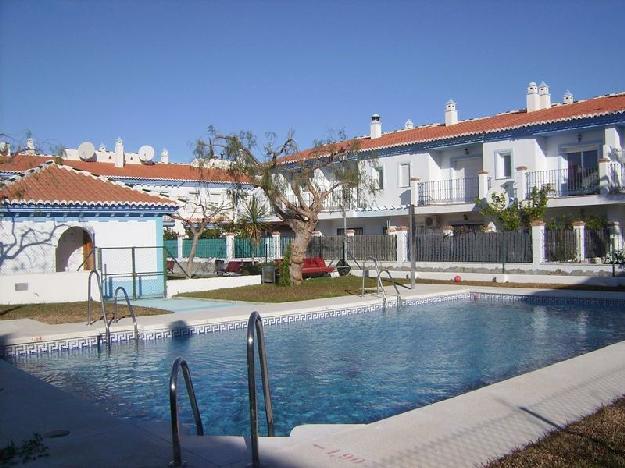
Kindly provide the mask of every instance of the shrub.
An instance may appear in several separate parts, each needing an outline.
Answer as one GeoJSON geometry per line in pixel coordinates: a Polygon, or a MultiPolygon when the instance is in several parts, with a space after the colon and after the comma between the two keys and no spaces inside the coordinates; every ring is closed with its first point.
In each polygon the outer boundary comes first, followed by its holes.
{"type": "Polygon", "coordinates": [[[282,263],[281,261],[280,267],[278,285],[282,287],[287,287],[291,285],[290,278],[290,271],[291,249],[291,245],[289,244],[286,249],[285,254],[284,252],[282,263]]]}

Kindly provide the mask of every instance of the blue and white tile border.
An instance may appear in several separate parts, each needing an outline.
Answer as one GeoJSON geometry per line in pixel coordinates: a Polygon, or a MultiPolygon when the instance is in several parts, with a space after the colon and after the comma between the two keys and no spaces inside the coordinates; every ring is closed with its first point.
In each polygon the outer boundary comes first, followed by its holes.
{"type": "MultiPolygon", "coordinates": [[[[596,305],[625,307],[625,300],[619,299],[579,297],[548,295],[526,295],[474,292],[460,292],[462,293],[420,297],[403,300],[404,305],[418,305],[444,302],[474,300],[507,303],[521,302],[542,305],[556,304],[571,305],[596,305]]],[[[80,337],[18,344],[0,345],[0,356],[22,356],[52,352],[57,352],[97,347],[102,338],[101,334],[96,336],[80,337]]],[[[193,325],[144,330],[139,332],[139,339],[146,341],[151,341],[178,337],[216,333],[245,329],[247,325],[247,319],[197,324],[193,325]]],[[[282,315],[264,315],[262,324],[269,326],[341,317],[378,311],[383,308],[381,303],[324,310],[298,312],[282,315]]],[[[135,339],[134,330],[111,331],[111,343],[127,342],[135,339]]],[[[388,298],[387,307],[396,307],[396,298],[388,298]]]]}

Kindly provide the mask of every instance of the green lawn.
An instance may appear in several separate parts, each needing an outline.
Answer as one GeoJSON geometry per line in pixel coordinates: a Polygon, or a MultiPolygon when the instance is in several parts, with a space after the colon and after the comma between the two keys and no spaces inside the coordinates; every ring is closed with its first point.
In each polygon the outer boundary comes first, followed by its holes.
{"type": "MultiPolygon", "coordinates": [[[[362,282],[362,278],[349,275],[344,277],[328,277],[312,278],[304,281],[300,287],[282,287],[272,284],[253,285],[236,288],[184,293],[179,296],[200,298],[229,300],[251,302],[290,302],[321,298],[329,298],[350,295],[360,295],[362,282]]],[[[375,280],[367,278],[366,287],[375,287],[375,280]]],[[[390,285],[390,281],[384,281],[384,285],[390,285]]],[[[400,283],[406,280],[399,280],[400,283]]]]}
{"type": "MultiPolygon", "coordinates": [[[[50,324],[86,322],[87,318],[87,302],[77,302],[75,303],[61,303],[39,304],[13,305],[0,305],[0,320],[31,319],[50,324]]],[[[170,313],[169,311],[158,309],[142,307],[134,307],[135,315],[140,316],[158,315],[170,313]]],[[[120,317],[129,315],[126,305],[119,304],[118,309],[118,313],[120,317]]],[[[100,313],[100,304],[93,302],[92,317],[97,318],[100,313]]],[[[114,309],[113,304],[106,303],[107,316],[111,319],[114,309]]]]}
{"type": "Polygon", "coordinates": [[[486,466],[489,468],[562,467],[625,467],[625,399],[621,399],[611,405],[603,408],[596,413],[551,434],[537,442],[514,452],[486,466]]]}

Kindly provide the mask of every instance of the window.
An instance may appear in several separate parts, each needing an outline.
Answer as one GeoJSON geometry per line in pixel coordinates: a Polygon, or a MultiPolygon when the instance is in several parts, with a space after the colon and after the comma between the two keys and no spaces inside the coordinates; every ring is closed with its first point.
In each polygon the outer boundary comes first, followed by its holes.
{"type": "Polygon", "coordinates": [[[508,179],[512,178],[512,157],[511,152],[507,151],[502,152],[497,152],[495,160],[495,170],[497,179],[508,179]]]}
{"type": "Polygon", "coordinates": [[[382,190],[384,187],[384,180],[383,167],[380,166],[375,168],[376,174],[377,185],[377,189],[382,190]]]}
{"type": "Polygon", "coordinates": [[[410,184],[410,164],[400,164],[399,169],[399,186],[402,187],[408,187],[410,184]]]}

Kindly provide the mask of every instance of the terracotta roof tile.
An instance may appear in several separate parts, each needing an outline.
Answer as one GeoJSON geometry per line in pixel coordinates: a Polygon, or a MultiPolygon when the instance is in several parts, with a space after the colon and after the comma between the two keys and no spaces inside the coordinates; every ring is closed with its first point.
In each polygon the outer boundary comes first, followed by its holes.
{"type": "MultiPolygon", "coordinates": [[[[529,113],[524,110],[515,111],[482,118],[461,121],[454,125],[448,126],[437,124],[392,132],[383,134],[380,138],[374,139],[367,137],[357,138],[360,150],[380,149],[433,141],[485,133],[491,133],[530,126],[548,124],[561,121],[565,121],[625,112],[625,93],[598,97],[569,104],[555,105],[548,109],[539,110],[529,113]]],[[[319,154],[319,150],[308,149],[283,159],[284,162],[305,159],[315,154],[319,154]]]]}
{"type": "MultiPolygon", "coordinates": [[[[133,178],[163,180],[175,180],[217,182],[234,182],[235,178],[228,171],[217,168],[204,168],[200,169],[189,164],[153,164],[149,165],[137,164],[130,164],[119,168],[110,163],[80,161],[63,159],[63,164],[81,170],[87,171],[97,175],[119,178],[133,178]]],[[[0,161],[0,172],[21,172],[37,166],[50,159],[50,156],[34,156],[21,154],[13,157],[9,160],[0,161]]],[[[248,180],[240,180],[244,183],[248,180]]]]}
{"type": "Polygon", "coordinates": [[[176,202],[167,198],[150,194],[137,189],[133,189],[122,184],[99,178],[87,172],[76,170],[67,166],[60,166],[49,160],[38,167],[28,170],[25,174],[10,181],[0,188],[0,199],[11,204],[48,204],[94,206],[132,205],[131,206],[171,208],[175,210],[177,206],[176,202]]]}

